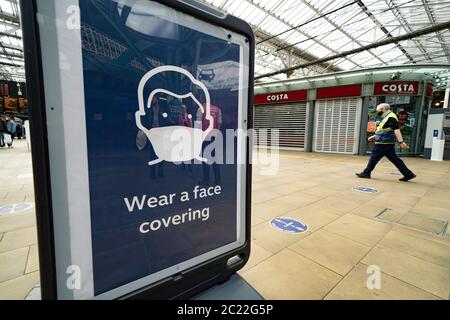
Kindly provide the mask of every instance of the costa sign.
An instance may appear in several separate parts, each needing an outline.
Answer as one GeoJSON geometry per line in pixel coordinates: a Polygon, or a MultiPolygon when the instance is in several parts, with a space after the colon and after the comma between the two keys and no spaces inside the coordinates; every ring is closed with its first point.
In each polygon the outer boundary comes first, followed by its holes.
{"type": "Polygon", "coordinates": [[[284,92],[264,94],[259,95],[255,95],[254,102],[256,104],[263,104],[284,103],[298,101],[306,101],[308,96],[307,90],[300,90],[298,91],[284,92]]]}
{"type": "Polygon", "coordinates": [[[286,93],[282,94],[270,95],[267,96],[267,100],[268,102],[283,101],[289,100],[289,95],[286,93]]]}
{"type": "Polygon", "coordinates": [[[383,82],[379,83],[375,83],[375,87],[374,92],[375,95],[390,95],[390,94],[394,95],[403,94],[414,95],[418,94],[418,82],[383,82]]]}

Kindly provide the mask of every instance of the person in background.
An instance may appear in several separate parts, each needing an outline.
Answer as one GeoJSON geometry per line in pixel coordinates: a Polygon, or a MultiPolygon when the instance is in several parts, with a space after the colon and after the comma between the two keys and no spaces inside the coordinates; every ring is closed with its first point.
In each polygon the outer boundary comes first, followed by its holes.
{"type": "Polygon", "coordinates": [[[12,147],[14,138],[16,131],[17,125],[15,121],[11,118],[7,118],[7,132],[11,137],[11,145],[8,145],[8,147],[12,147]]]}
{"type": "Polygon", "coordinates": [[[181,111],[179,119],[179,124],[180,126],[193,127],[193,118],[191,114],[188,114],[188,112],[187,108],[185,104],[182,104],[181,107],[181,111]]]}
{"type": "Polygon", "coordinates": [[[174,97],[170,97],[168,100],[168,105],[167,103],[168,108],[169,120],[171,124],[172,125],[176,126],[177,125],[181,125],[180,123],[180,119],[183,111],[183,107],[182,102],[180,99],[174,97]]]}
{"type": "MultiPolygon", "coordinates": [[[[162,95],[154,95],[151,106],[151,111],[148,118],[150,128],[154,128],[170,126],[169,114],[168,113],[167,98],[162,95]]],[[[152,179],[156,179],[156,169],[159,178],[165,178],[164,171],[164,163],[162,162],[155,166],[151,166],[150,170],[152,179]]],[[[154,151],[152,147],[152,158],[157,157],[154,151]]]]}
{"type": "MultiPolygon", "coordinates": [[[[210,104],[210,113],[214,121],[214,129],[209,135],[209,141],[205,141],[203,145],[203,150],[211,143],[213,143],[211,138],[215,139],[220,132],[222,125],[222,112],[220,107],[210,104]]],[[[210,170],[211,164],[209,164],[210,160],[208,160],[208,163],[203,162],[203,180],[199,183],[202,185],[210,185],[210,170]]],[[[206,131],[209,125],[209,122],[206,118],[206,113],[203,113],[199,107],[196,115],[197,121],[202,124],[202,130],[206,131]]],[[[218,186],[221,182],[221,174],[219,165],[213,160],[212,167],[214,178],[214,183],[218,186]]],[[[213,157],[217,157],[216,150],[214,150],[213,154],[210,155],[213,157]]],[[[203,106],[206,108],[206,105],[203,106]]]]}
{"type": "Polygon", "coordinates": [[[2,118],[0,116],[0,147],[5,147],[5,143],[4,134],[7,133],[7,128],[6,121],[2,118]]]}
{"type": "Polygon", "coordinates": [[[385,156],[392,162],[403,175],[403,178],[398,179],[404,183],[417,177],[412,171],[408,169],[404,162],[398,157],[395,151],[395,144],[397,140],[403,150],[408,150],[409,146],[404,141],[400,129],[399,123],[396,114],[392,112],[389,104],[384,103],[377,106],[377,111],[378,115],[383,117],[383,119],[377,128],[376,134],[368,139],[370,143],[375,141],[375,145],[372,150],[372,154],[366,169],[361,173],[355,174],[360,178],[371,178],[371,174],[380,160],[385,156]]]}
{"type": "Polygon", "coordinates": [[[23,136],[23,127],[21,119],[20,121],[17,121],[16,134],[17,139],[21,140],[23,136]]]}
{"type": "MultiPolygon", "coordinates": [[[[192,128],[193,126],[193,118],[192,114],[188,114],[188,109],[186,105],[182,103],[181,107],[181,111],[179,117],[179,125],[192,128]]],[[[187,170],[192,173],[192,165],[190,161],[187,163],[183,162],[182,165],[182,171],[186,171],[187,170]]]]}

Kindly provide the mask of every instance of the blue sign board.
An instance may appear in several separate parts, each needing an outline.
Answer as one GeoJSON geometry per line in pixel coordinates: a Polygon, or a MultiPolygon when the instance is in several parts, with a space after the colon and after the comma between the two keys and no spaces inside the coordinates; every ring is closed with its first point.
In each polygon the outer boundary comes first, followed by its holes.
{"type": "MultiPolygon", "coordinates": [[[[48,130],[48,156],[52,173],[49,179],[52,187],[50,229],[68,231],[54,233],[56,261],[45,265],[57,265],[57,296],[62,299],[121,298],[144,288],[149,291],[168,280],[222,259],[224,274],[235,272],[239,269],[227,267],[227,261],[234,256],[246,256],[249,252],[249,202],[246,198],[250,191],[250,148],[246,133],[252,123],[249,104],[252,100],[254,45],[252,29],[243,20],[206,10],[204,5],[180,1],[91,0],[36,0],[36,7],[24,1],[27,14],[34,10],[41,23],[29,23],[29,29],[39,27],[39,32],[32,33],[29,37],[38,36],[41,61],[42,74],[37,76],[46,88],[42,106],[46,121],[41,125],[48,130]],[[79,270],[83,273],[79,288],[66,288],[67,270],[79,270]],[[54,21],[64,21],[66,25],[56,27],[54,21]],[[62,149],[67,153],[64,158],[59,155],[62,149]]],[[[213,275],[203,272],[204,276],[186,278],[214,285],[210,279],[219,279],[215,266],[213,275]]],[[[161,289],[157,297],[180,297],[175,293],[161,289]]],[[[185,293],[191,287],[200,288],[196,283],[191,285],[178,285],[185,293]]]]}
{"type": "Polygon", "coordinates": [[[433,137],[438,137],[439,135],[439,130],[434,130],[433,133],[433,137]]]}
{"type": "MultiPolygon", "coordinates": [[[[208,165],[201,155],[208,144],[206,137],[214,130],[239,129],[239,68],[242,58],[240,46],[178,22],[149,14],[142,14],[142,6],[125,6],[123,12],[130,12],[127,19],[91,1],[81,0],[81,26],[88,26],[116,45],[123,46],[124,53],[112,60],[87,47],[83,47],[83,62],[91,208],[92,243],[95,293],[98,294],[161,271],[237,241],[237,164],[221,165],[208,165]],[[180,142],[171,138],[178,131],[179,135],[193,143],[179,153],[173,151],[180,142]],[[136,136],[143,132],[148,140],[146,146],[135,147],[136,136]],[[220,72],[228,72],[228,81],[219,82],[220,72]],[[215,77],[206,77],[204,69],[211,70],[215,77]]],[[[117,2],[106,0],[97,2],[111,5],[117,2]]]]}
{"type": "Polygon", "coordinates": [[[368,193],[377,193],[378,191],[379,190],[370,187],[366,187],[359,186],[355,187],[352,189],[359,192],[368,193]]]}
{"type": "Polygon", "coordinates": [[[308,230],[308,226],[304,223],[295,219],[291,218],[279,217],[280,218],[276,218],[271,221],[271,225],[275,228],[281,231],[289,233],[302,233],[307,231],[308,230]]]}

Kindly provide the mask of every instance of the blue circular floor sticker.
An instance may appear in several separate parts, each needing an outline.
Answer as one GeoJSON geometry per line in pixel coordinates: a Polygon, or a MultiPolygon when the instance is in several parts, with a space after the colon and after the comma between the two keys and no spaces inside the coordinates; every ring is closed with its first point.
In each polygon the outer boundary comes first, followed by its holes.
{"type": "Polygon", "coordinates": [[[357,187],[353,187],[353,190],[360,192],[367,193],[377,193],[378,191],[379,190],[370,187],[366,187],[358,186],[357,187]]]}
{"type": "Polygon", "coordinates": [[[291,233],[300,233],[305,232],[308,230],[308,226],[304,223],[295,219],[289,218],[285,218],[279,217],[281,218],[275,218],[275,219],[271,221],[271,225],[275,228],[281,231],[291,233]]]}
{"type": "Polygon", "coordinates": [[[28,210],[32,208],[34,204],[30,203],[18,203],[16,204],[11,204],[0,206],[0,216],[5,215],[17,213],[20,213],[28,210]]]}

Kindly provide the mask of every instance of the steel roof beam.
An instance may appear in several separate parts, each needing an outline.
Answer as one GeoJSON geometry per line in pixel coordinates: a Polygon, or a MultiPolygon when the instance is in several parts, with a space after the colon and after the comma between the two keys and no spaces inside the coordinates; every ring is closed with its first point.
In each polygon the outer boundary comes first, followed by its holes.
{"type": "MultiPolygon", "coordinates": [[[[432,24],[436,24],[436,20],[435,20],[433,12],[431,10],[428,0],[422,0],[423,6],[428,16],[429,20],[431,23],[432,24]]],[[[441,34],[438,31],[437,36],[437,37],[442,46],[442,48],[444,52],[447,57],[447,58],[450,63],[450,53],[446,44],[441,34]]]]}
{"type": "MultiPolygon", "coordinates": [[[[392,11],[394,15],[397,19],[402,27],[408,32],[412,32],[413,30],[402,14],[397,4],[396,4],[391,0],[385,0],[385,1],[388,6],[392,11]]],[[[420,42],[419,40],[412,39],[418,48],[426,58],[428,60],[431,62],[432,60],[423,46],[420,42]]]]}
{"type": "Polygon", "coordinates": [[[1,65],[14,67],[18,68],[22,68],[23,66],[24,65],[20,65],[6,62],[1,62],[1,65]]]}
{"type": "Polygon", "coordinates": [[[9,33],[2,31],[0,31],[0,36],[5,36],[15,38],[21,40],[22,40],[22,37],[18,35],[9,33]]]}
{"type": "Polygon", "coordinates": [[[20,18],[17,16],[9,14],[4,12],[0,12],[0,19],[4,20],[5,21],[16,25],[20,25],[20,18]]]}
{"type": "MultiPolygon", "coordinates": [[[[363,46],[363,44],[348,33],[339,26],[330,18],[324,15],[323,19],[324,19],[353,42],[357,44],[359,46],[363,46]]],[[[321,14],[321,12],[314,6],[308,2],[304,0],[301,0],[302,3],[312,10],[317,14],[321,14]]],[[[386,65],[386,62],[381,59],[380,57],[369,50],[368,52],[374,57],[381,62],[381,63],[386,65]]]]}
{"type": "Polygon", "coordinates": [[[256,79],[272,76],[278,74],[291,72],[295,70],[311,66],[318,63],[322,63],[330,61],[350,55],[376,48],[382,46],[398,42],[415,38],[424,35],[437,32],[441,30],[450,28],[450,21],[445,22],[437,24],[433,26],[417,30],[407,34],[391,38],[389,38],[373,43],[369,45],[358,48],[351,50],[335,55],[330,56],[310,62],[298,65],[293,67],[280,70],[276,72],[263,75],[255,78],[256,79]]]}
{"type": "MultiPolygon", "coordinates": [[[[296,47],[291,48],[291,44],[277,37],[272,37],[272,35],[266,32],[256,25],[252,25],[257,42],[262,41],[262,43],[256,45],[256,49],[265,52],[265,55],[272,56],[284,64],[285,56],[286,58],[290,51],[295,58],[302,61],[300,62],[316,60],[316,57],[296,47]],[[289,47],[289,49],[284,49],[284,47],[289,47]],[[270,36],[271,40],[267,40],[270,36]]],[[[342,71],[342,69],[334,65],[326,64],[321,64],[307,68],[313,72],[318,73],[323,72],[329,69],[334,72],[342,71]]],[[[215,6],[215,7],[221,10],[226,10],[226,6],[230,0],[226,0],[220,4],[219,7],[215,6]]],[[[262,11],[268,13],[267,9],[257,7],[262,11]]],[[[261,21],[265,21],[269,17],[273,17],[269,14],[261,21]]],[[[212,6],[214,5],[204,0],[202,1],[212,6]]],[[[285,0],[280,0],[277,4],[278,4],[285,0]]],[[[262,54],[258,59],[264,57],[262,54]]],[[[279,65],[276,69],[277,71],[280,67],[279,65]]],[[[267,59],[263,60],[267,63],[267,59]]],[[[248,2],[254,5],[251,1],[248,2]]]]}
{"type": "MultiPolygon", "coordinates": [[[[280,64],[285,64],[286,59],[286,55],[278,52],[272,55],[267,55],[271,50],[264,45],[264,48],[258,47],[256,51],[257,56],[256,63],[264,66],[269,67],[274,71],[278,70],[280,68],[280,64]],[[269,60],[268,57],[272,57],[274,59],[269,60]]],[[[318,66],[312,66],[307,69],[314,73],[319,74],[323,73],[326,69],[321,67],[317,65],[318,66]]],[[[302,63],[307,60],[297,58],[291,62],[295,63],[302,63]]]]}
{"type": "Polygon", "coordinates": [[[0,41],[0,45],[6,48],[7,49],[14,50],[18,51],[23,52],[23,48],[19,46],[17,46],[10,44],[5,43],[0,41]]]}
{"type": "MultiPolygon", "coordinates": [[[[255,27],[260,28],[258,27],[268,19],[271,16],[267,15],[258,23],[260,24],[255,27]]],[[[280,0],[272,7],[276,7],[284,1],[285,0],[280,0]]],[[[265,8],[264,11],[264,12],[268,12],[265,8]]],[[[264,40],[264,39],[259,40],[261,41],[257,41],[260,42],[264,40]]]]}
{"type": "MultiPolygon", "coordinates": [[[[266,14],[269,15],[281,23],[291,28],[295,28],[296,27],[292,25],[275,14],[271,12],[269,12],[262,7],[253,0],[245,0],[253,5],[257,8],[268,13],[266,14]]],[[[308,38],[309,38],[317,44],[336,54],[338,53],[337,51],[326,45],[315,39],[309,35],[302,31],[298,29],[294,30],[291,31],[296,32],[297,32],[308,38]]],[[[349,62],[359,67],[363,67],[352,61],[350,61],[352,60],[346,58],[349,62]]],[[[280,39],[278,38],[273,38],[278,40],[280,39]]]]}
{"type": "Polygon", "coordinates": [[[1,52],[0,50],[0,55],[2,56],[20,59],[24,60],[23,59],[23,55],[21,54],[17,54],[5,51],[1,52]]]}
{"type": "MultiPolygon", "coordinates": [[[[366,6],[361,0],[357,0],[357,3],[365,14],[380,28],[387,37],[392,39],[395,38],[378,20],[374,15],[366,6]]],[[[398,49],[404,53],[406,57],[411,61],[409,62],[415,63],[414,59],[410,56],[408,52],[404,49],[402,45],[401,46],[398,42],[396,43],[395,43],[398,49]]]]}
{"type": "Polygon", "coordinates": [[[18,24],[14,24],[3,20],[1,21],[0,19],[0,24],[4,25],[6,27],[12,28],[14,30],[18,30],[20,29],[20,25],[18,24]]]}
{"type": "MultiPolygon", "coordinates": [[[[292,49],[292,53],[297,57],[303,60],[308,61],[316,60],[317,58],[297,48],[290,48],[292,49]]],[[[259,47],[263,46],[264,44],[269,43],[276,48],[281,48],[287,45],[288,44],[284,41],[280,39],[276,38],[274,38],[258,46],[259,47]]],[[[325,69],[330,68],[330,70],[335,71],[340,71],[343,70],[333,65],[331,66],[328,64],[319,64],[321,67],[325,69]]],[[[263,38],[267,36],[265,32],[261,30],[255,29],[255,36],[259,38],[263,38]]],[[[275,53],[280,53],[280,51],[276,52],[270,52],[270,54],[275,55],[277,54],[275,53]]],[[[288,51],[283,51],[286,52],[288,51]]]]}

